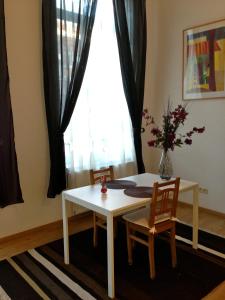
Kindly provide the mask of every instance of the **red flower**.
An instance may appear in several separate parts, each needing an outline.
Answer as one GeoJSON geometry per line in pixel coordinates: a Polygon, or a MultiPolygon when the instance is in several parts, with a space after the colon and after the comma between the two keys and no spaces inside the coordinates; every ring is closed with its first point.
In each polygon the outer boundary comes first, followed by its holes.
{"type": "Polygon", "coordinates": [[[191,137],[194,132],[195,131],[191,131],[186,134],[188,137],[191,137]]]}
{"type": "Polygon", "coordinates": [[[162,132],[157,128],[152,128],[151,133],[155,136],[160,133],[162,132]]]}
{"type": "Polygon", "coordinates": [[[192,144],[192,140],[187,138],[184,140],[185,144],[190,145],[192,144]]]}
{"type": "Polygon", "coordinates": [[[203,133],[205,130],[205,126],[201,128],[198,128],[198,133],[203,133]]]}
{"type": "Polygon", "coordinates": [[[149,148],[150,147],[154,147],[156,142],[155,140],[150,140],[152,141],[148,141],[149,148]]]}

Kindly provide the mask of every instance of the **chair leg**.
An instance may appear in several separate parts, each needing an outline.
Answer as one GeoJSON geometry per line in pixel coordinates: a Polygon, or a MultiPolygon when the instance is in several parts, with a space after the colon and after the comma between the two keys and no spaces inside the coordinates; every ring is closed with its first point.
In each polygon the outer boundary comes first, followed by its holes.
{"type": "Polygon", "coordinates": [[[150,274],[150,278],[153,279],[155,278],[155,265],[154,248],[154,235],[152,234],[150,234],[148,239],[149,245],[148,249],[149,253],[149,260],[150,274]]]}
{"type": "Polygon", "coordinates": [[[133,264],[132,251],[132,242],[130,236],[130,230],[128,222],[126,224],[127,241],[128,259],[128,264],[131,265],[133,264]]]}
{"type": "Polygon", "coordinates": [[[118,226],[116,225],[118,225],[116,220],[114,220],[113,226],[114,238],[118,237],[117,236],[118,226]]]}
{"type": "Polygon", "coordinates": [[[96,249],[97,245],[97,230],[96,217],[97,219],[96,213],[93,213],[93,245],[96,249]]]}
{"type": "Polygon", "coordinates": [[[176,248],[175,232],[175,224],[174,224],[170,231],[170,239],[171,255],[172,263],[172,267],[175,268],[177,264],[176,248]]]}
{"type": "MultiPolygon", "coordinates": [[[[132,251],[133,251],[136,245],[136,241],[132,239],[131,240],[131,245],[132,251]]],[[[135,235],[135,230],[131,230],[130,233],[130,234],[135,235]]]]}

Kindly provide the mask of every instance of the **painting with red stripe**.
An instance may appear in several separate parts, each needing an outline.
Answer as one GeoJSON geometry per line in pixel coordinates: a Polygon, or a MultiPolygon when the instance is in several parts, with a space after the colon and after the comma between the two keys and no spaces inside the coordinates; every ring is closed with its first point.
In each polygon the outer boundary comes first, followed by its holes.
{"type": "Polygon", "coordinates": [[[187,29],[183,33],[184,50],[183,57],[183,100],[200,99],[225,98],[225,19],[217,22],[207,24],[187,29]]]}

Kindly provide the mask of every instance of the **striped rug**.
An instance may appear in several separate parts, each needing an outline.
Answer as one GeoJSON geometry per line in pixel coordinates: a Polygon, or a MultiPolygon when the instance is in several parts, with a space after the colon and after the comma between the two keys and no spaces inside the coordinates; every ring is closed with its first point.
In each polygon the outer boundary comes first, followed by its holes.
{"type": "MultiPolygon", "coordinates": [[[[99,231],[98,247],[94,249],[92,243],[92,231],[88,230],[70,237],[70,251],[71,265],[65,265],[63,258],[63,241],[59,240],[44,246],[26,252],[4,261],[0,262],[0,300],[21,300],[54,299],[62,300],[79,299],[89,300],[96,299],[102,300],[109,299],[107,295],[107,268],[106,245],[106,231],[99,231]]],[[[117,299],[163,300],[168,299],[181,300],[199,300],[225,279],[225,261],[203,252],[193,250],[190,246],[177,242],[178,268],[172,269],[168,242],[163,239],[157,239],[155,248],[156,262],[156,279],[153,281],[149,279],[149,271],[147,250],[141,245],[136,246],[134,252],[134,263],[132,267],[127,264],[127,255],[125,233],[123,227],[118,233],[115,243],[115,263],[116,295],[117,299]]],[[[224,247],[224,240],[214,238],[213,243],[224,247]]],[[[207,235],[207,243],[211,237],[207,235]]]]}
{"type": "Polygon", "coordinates": [[[11,299],[8,295],[2,288],[0,285],[0,299],[3,300],[10,300],[11,299]]]}
{"type": "Polygon", "coordinates": [[[46,245],[37,249],[33,249],[2,262],[0,262],[0,300],[18,300],[55,299],[64,300],[81,299],[85,300],[104,299],[109,299],[106,294],[106,290],[102,287],[94,280],[72,265],[66,266],[63,261],[63,257],[46,245]]]}

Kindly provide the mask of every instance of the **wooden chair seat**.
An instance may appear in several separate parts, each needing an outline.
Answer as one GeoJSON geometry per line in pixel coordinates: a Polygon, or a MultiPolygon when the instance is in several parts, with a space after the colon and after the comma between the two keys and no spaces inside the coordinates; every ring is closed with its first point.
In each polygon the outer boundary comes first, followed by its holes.
{"type": "MultiPolygon", "coordinates": [[[[150,208],[142,208],[131,213],[124,215],[123,218],[125,221],[130,222],[137,225],[144,227],[147,229],[151,229],[149,226],[149,222],[150,208]]],[[[164,213],[160,215],[158,215],[155,219],[155,224],[168,220],[170,220],[170,216],[169,213],[164,213]]]]}

